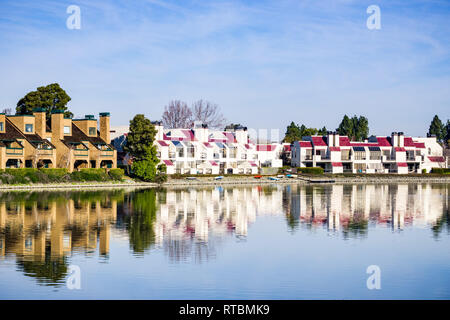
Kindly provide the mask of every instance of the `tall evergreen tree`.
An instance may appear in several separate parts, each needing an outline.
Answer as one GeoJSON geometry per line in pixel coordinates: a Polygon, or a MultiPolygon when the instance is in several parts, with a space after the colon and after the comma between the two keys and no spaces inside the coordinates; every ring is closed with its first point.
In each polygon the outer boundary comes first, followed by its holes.
{"type": "Polygon", "coordinates": [[[69,110],[68,112],[67,104],[71,99],[69,95],[60,87],[58,83],[54,83],[46,86],[38,87],[36,91],[32,91],[28,93],[22,98],[18,102],[16,108],[16,114],[32,114],[33,108],[42,108],[46,110],[47,119],[49,118],[53,109],[65,110],[65,116],[72,117],[73,115],[69,110]]]}
{"type": "Polygon", "coordinates": [[[325,126],[321,129],[319,130],[318,131],[318,135],[325,136],[326,136],[328,131],[327,130],[325,126]]]}
{"type": "Polygon", "coordinates": [[[291,122],[291,124],[287,127],[284,139],[283,138],[283,142],[289,143],[293,143],[295,141],[301,140],[302,136],[301,131],[298,125],[293,122],[291,122]]]}
{"type": "Polygon", "coordinates": [[[135,176],[145,181],[154,181],[158,173],[157,165],[159,161],[156,148],[154,144],[155,136],[157,132],[151,121],[142,114],[137,114],[130,122],[130,126],[126,144],[124,147],[124,151],[129,153],[133,158],[132,171],[135,176]]]}
{"type": "Polygon", "coordinates": [[[438,115],[435,115],[430,125],[429,129],[428,134],[433,135],[435,135],[438,141],[443,141],[446,135],[446,128],[443,124],[441,120],[439,119],[438,115]]]}
{"type": "Polygon", "coordinates": [[[337,130],[340,135],[344,135],[348,136],[350,140],[356,141],[360,141],[364,140],[368,138],[369,132],[368,119],[362,115],[358,118],[355,114],[351,119],[345,114],[337,130]]]}
{"type": "Polygon", "coordinates": [[[347,136],[351,139],[352,139],[354,135],[353,128],[353,123],[351,119],[346,115],[344,115],[344,116],[338,128],[337,127],[337,132],[341,135],[347,136]]]}

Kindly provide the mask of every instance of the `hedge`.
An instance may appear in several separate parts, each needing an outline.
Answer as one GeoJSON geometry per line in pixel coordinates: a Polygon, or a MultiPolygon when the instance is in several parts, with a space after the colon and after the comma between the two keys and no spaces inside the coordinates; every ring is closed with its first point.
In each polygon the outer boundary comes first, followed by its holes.
{"type": "Polygon", "coordinates": [[[440,174],[450,174],[450,169],[448,168],[432,168],[431,173],[440,174]]]}
{"type": "Polygon", "coordinates": [[[69,173],[66,168],[43,168],[39,169],[31,168],[19,168],[17,169],[10,169],[0,170],[0,183],[7,184],[20,184],[43,183],[53,183],[89,181],[121,181],[124,175],[124,171],[121,169],[110,169],[109,172],[102,168],[96,169],[92,168],[88,169],[83,169],[69,173]]]}
{"type": "Polygon", "coordinates": [[[320,167],[298,167],[297,169],[297,173],[312,174],[322,174],[324,173],[324,169],[320,167]]]}
{"type": "Polygon", "coordinates": [[[79,171],[75,171],[71,173],[71,177],[72,181],[105,181],[110,180],[110,178],[107,173],[105,169],[99,168],[84,168],[86,169],[82,169],[79,171]]]}
{"type": "Polygon", "coordinates": [[[109,171],[109,175],[112,180],[122,181],[121,180],[123,179],[124,175],[124,169],[118,168],[116,169],[110,169],[109,171]]]}

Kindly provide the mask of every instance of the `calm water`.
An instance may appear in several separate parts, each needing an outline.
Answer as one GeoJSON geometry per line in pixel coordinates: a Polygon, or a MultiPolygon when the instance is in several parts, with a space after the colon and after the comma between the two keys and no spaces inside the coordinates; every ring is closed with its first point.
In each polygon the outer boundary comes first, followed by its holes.
{"type": "Polygon", "coordinates": [[[190,189],[90,191],[76,192],[20,192],[0,193],[0,299],[45,299],[382,299],[450,299],[450,250],[449,185],[405,185],[262,186],[194,188],[190,189]],[[381,290],[368,290],[366,268],[376,264],[381,270],[381,290]],[[79,279],[82,289],[69,289],[66,283],[67,278],[79,279]]]}

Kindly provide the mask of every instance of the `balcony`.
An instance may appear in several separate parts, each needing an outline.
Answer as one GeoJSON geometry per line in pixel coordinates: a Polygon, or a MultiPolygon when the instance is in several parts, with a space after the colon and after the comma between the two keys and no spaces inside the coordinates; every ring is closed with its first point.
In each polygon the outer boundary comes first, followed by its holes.
{"type": "Polygon", "coordinates": [[[87,149],[74,149],[73,151],[73,155],[76,157],[87,157],[89,154],[89,150],[87,149]]]}
{"type": "Polygon", "coordinates": [[[6,147],[6,154],[9,155],[23,155],[23,148],[16,148],[10,147],[6,147]]]}
{"type": "Polygon", "coordinates": [[[52,156],[53,154],[53,149],[38,149],[38,156],[52,156]]]}
{"type": "Polygon", "coordinates": [[[100,152],[100,156],[103,157],[113,157],[114,155],[114,150],[103,150],[101,151],[100,152]]]}

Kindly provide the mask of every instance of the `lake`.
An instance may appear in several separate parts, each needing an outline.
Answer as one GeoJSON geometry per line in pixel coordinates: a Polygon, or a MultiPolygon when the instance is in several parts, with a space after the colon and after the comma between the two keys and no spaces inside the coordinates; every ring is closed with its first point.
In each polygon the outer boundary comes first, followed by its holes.
{"type": "Polygon", "coordinates": [[[0,192],[0,299],[450,299],[450,251],[449,184],[329,185],[293,185],[157,189],[125,189],[86,191],[37,192],[0,192]]]}

